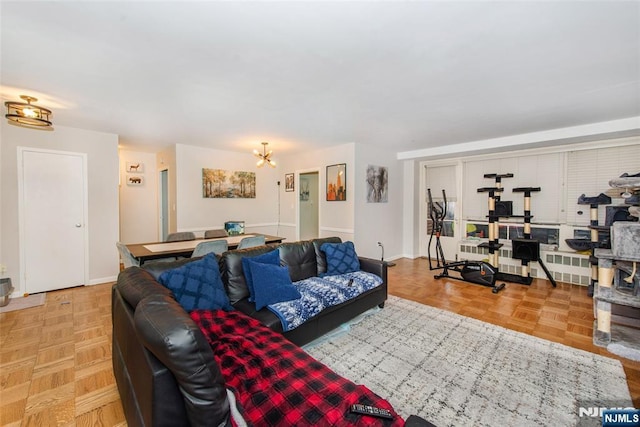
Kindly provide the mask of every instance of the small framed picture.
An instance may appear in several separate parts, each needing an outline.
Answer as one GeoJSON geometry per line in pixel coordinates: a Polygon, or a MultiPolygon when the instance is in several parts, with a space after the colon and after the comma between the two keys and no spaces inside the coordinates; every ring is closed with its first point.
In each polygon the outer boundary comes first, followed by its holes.
{"type": "Polygon", "coordinates": [[[127,185],[134,186],[140,186],[144,184],[144,177],[137,175],[127,176],[127,185]]]}
{"type": "Polygon", "coordinates": [[[288,173],[290,174],[285,174],[285,191],[288,192],[293,192],[294,190],[294,174],[292,173],[288,173]]]}
{"type": "Polygon", "coordinates": [[[367,192],[366,199],[367,203],[388,203],[388,169],[387,167],[372,165],[368,165],[366,173],[367,192]]]}
{"type": "Polygon", "coordinates": [[[126,171],[130,173],[140,173],[144,172],[144,164],[141,162],[126,162],[126,171]]]}
{"type": "Polygon", "coordinates": [[[326,201],[347,201],[346,186],[346,164],[342,163],[343,164],[338,164],[327,166],[326,171],[326,201]]]}

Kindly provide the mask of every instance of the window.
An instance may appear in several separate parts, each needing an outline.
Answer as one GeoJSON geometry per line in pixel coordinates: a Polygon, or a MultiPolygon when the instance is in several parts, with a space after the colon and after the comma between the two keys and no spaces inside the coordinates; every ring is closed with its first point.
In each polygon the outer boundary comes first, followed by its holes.
{"type": "MultiPolygon", "coordinates": [[[[457,198],[456,183],[456,165],[450,165],[446,166],[426,166],[426,187],[430,190],[433,203],[437,204],[436,208],[443,213],[445,207],[444,204],[445,196],[447,201],[446,206],[446,214],[443,220],[441,236],[446,237],[455,237],[456,203],[457,198]]],[[[431,216],[431,206],[427,195],[426,199],[427,205],[427,233],[430,234],[433,226],[431,216]]]]}
{"type": "MultiPolygon", "coordinates": [[[[455,209],[455,202],[447,202],[446,211],[446,216],[442,219],[442,223],[441,236],[448,237],[454,237],[455,209]]],[[[438,199],[433,199],[433,203],[436,204],[436,208],[438,211],[442,211],[444,207],[442,198],[438,199]]],[[[427,222],[427,232],[429,235],[432,231],[433,223],[430,216],[427,222]]],[[[431,211],[431,205],[428,204],[429,213],[431,211]]]]}
{"type": "MultiPolygon", "coordinates": [[[[531,227],[531,238],[537,240],[542,244],[557,245],[559,244],[559,228],[551,227],[531,227]]],[[[507,240],[519,238],[524,238],[524,229],[522,224],[499,224],[499,240],[507,240]]],[[[466,238],[475,238],[488,239],[488,224],[481,223],[470,222],[466,224],[466,238]]]]}
{"type": "Polygon", "coordinates": [[[466,228],[466,237],[477,238],[488,238],[488,224],[467,223],[466,228]]]}

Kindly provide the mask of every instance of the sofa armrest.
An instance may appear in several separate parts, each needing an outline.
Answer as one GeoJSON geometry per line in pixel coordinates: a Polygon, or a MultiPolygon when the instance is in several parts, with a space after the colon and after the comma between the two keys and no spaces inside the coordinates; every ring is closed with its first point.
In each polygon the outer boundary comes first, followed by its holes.
{"type": "MultiPolygon", "coordinates": [[[[113,325],[112,342],[112,357],[113,369],[126,418],[129,426],[187,426],[188,422],[185,408],[180,390],[172,373],[151,353],[147,350],[139,339],[135,330],[133,309],[121,294],[118,287],[114,286],[112,294],[112,321],[113,325]]],[[[133,266],[126,270],[126,276],[134,271],[133,266]]],[[[120,284],[125,279],[119,278],[120,284]]]]}
{"type": "Polygon", "coordinates": [[[375,274],[382,278],[383,284],[387,285],[387,274],[388,264],[386,261],[382,261],[375,259],[363,257],[358,257],[360,264],[360,269],[363,271],[375,274]]]}

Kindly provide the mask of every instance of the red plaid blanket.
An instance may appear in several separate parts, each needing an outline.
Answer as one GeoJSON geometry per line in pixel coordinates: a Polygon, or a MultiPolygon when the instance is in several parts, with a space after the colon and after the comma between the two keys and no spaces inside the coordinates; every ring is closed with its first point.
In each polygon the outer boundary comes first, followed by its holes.
{"type": "Polygon", "coordinates": [[[226,386],[234,392],[241,414],[248,423],[258,426],[341,426],[353,425],[374,426],[401,426],[405,423],[395,412],[390,404],[364,386],[356,384],[340,376],[277,333],[269,329],[256,320],[237,311],[226,312],[221,310],[211,311],[198,310],[191,313],[193,319],[199,326],[211,344],[215,357],[225,379],[226,386]],[[349,413],[350,407],[355,402],[387,409],[395,415],[394,421],[349,413]]]}

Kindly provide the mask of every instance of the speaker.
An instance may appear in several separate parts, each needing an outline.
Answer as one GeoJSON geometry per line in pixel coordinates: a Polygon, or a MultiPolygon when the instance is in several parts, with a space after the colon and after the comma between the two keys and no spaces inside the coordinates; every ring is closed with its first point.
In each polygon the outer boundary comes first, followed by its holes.
{"type": "Polygon", "coordinates": [[[504,217],[508,217],[513,215],[513,202],[511,201],[505,201],[499,200],[501,201],[496,201],[495,206],[495,214],[498,216],[504,217]]]}
{"type": "Polygon", "coordinates": [[[540,245],[537,240],[525,239],[512,239],[512,258],[521,260],[526,261],[537,261],[540,257],[540,245]]]}

